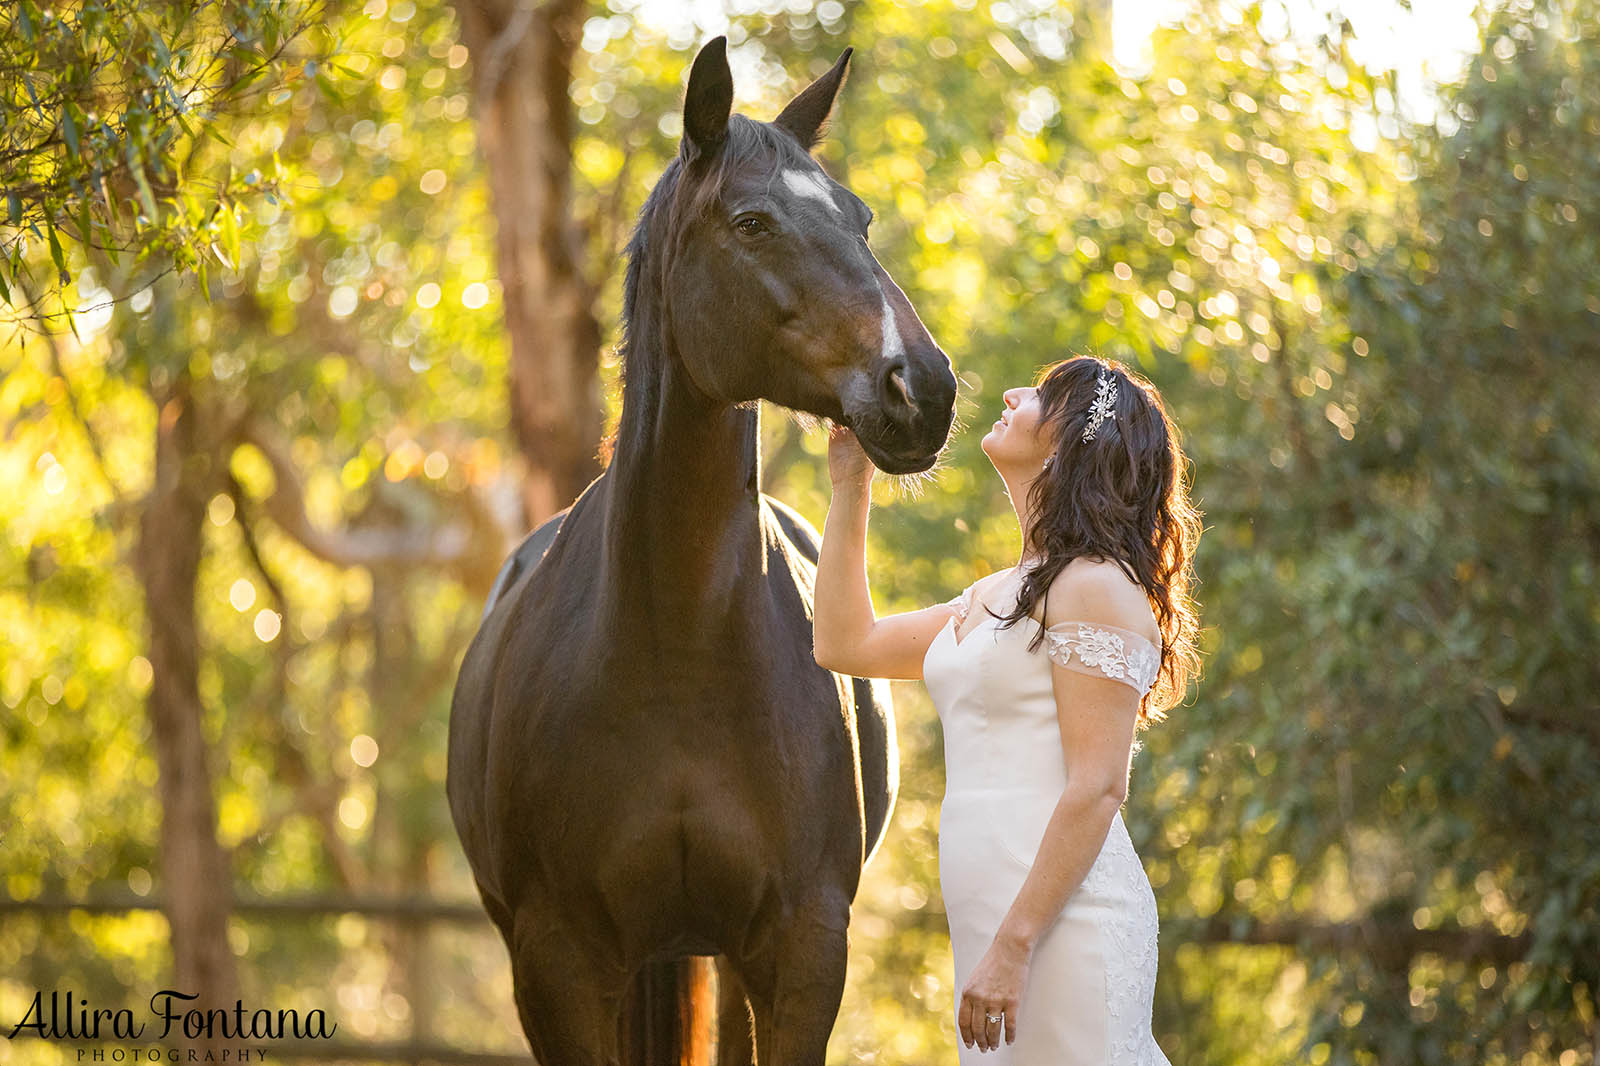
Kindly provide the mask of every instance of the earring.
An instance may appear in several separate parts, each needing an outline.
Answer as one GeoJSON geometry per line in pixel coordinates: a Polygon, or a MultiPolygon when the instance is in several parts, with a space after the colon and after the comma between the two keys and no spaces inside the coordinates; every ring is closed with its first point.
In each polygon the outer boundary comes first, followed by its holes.
{"type": "Polygon", "coordinates": [[[1048,471],[1052,465],[1055,457],[1053,453],[1052,455],[1047,456],[1042,465],[1041,472],[1048,471]]]}

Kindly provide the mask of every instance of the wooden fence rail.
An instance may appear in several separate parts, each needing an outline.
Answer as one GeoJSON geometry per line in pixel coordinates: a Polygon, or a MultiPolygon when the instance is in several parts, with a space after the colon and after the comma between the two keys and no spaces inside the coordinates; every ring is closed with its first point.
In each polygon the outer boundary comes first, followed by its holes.
{"type": "MultiPolygon", "coordinates": [[[[1177,919],[1163,923],[1163,935],[1188,943],[1334,947],[1386,957],[1391,965],[1403,968],[1416,954],[1429,953],[1453,959],[1505,965],[1523,957],[1532,945],[1531,933],[1507,935],[1480,928],[1451,927],[1419,930],[1404,922],[1296,923],[1250,921],[1218,915],[1205,919],[1177,919]]],[[[398,897],[314,895],[288,898],[236,898],[231,905],[234,915],[257,918],[312,918],[350,913],[419,928],[420,933],[437,923],[490,927],[488,917],[476,902],[440,900],[422,896],[398,897]]],[[[437,1046],[428,1041],[425,1024],[413,1029],[413,1041],[404,1043],[332,1044],[273,1043],[271,1053],[286,1059],[311,1060],[365,1059],[371,1061],[451,1064],[458,1066],[536,1066],[529,1056],[437,1046]]],[[[0,919],[9,914],[81,912],[99,914],[162,910],[162,901],[131,895],[82,900],[47,898],[20,900],[0,898],[0,919]]],[[[413,1003],[414,1025],[428,1018],[429,1004],[413,1003]]]]}
{"type": "MultiPolygon", "coordinates": [[[[235,898],[230,905],[232,913],[247,916],[314,916],[330,914],[357,914],[403,921],[438,922],[456,922],[489,925],[487,915],[478,903],[443,901],[426,897],[378,897],[313,895],[287,898],[235,898]]],[[[163,910],[163,903],[158,899],[129,895],[84,899],[41,898],[22,900],[0,898],[0,914],[27,912],[60,912],[77,911],[97,914],[163,910]]]]}

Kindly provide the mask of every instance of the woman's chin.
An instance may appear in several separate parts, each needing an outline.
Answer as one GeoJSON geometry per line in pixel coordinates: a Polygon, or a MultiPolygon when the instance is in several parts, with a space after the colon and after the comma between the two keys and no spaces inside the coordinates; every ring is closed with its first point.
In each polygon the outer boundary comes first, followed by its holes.
{"type": "Polygon", "coordinates": [[[1009,482],[1013,477],[1025,482],[1039,471],[1040,463],[1027,456],[1016,456],[1005,445],[1005,441],[994,441],[987,436],[982,443],[982,449],[996,471],[1009,482]]]}
{"type": "Polygon", "coordinates": [[[981,447],[988,458],[998,466],[1012,467],[1017,465],[1018,458],[1014,453],[1018,441],[1007,439],[1005,429],[993,429],[982,439],[981,447]]]}

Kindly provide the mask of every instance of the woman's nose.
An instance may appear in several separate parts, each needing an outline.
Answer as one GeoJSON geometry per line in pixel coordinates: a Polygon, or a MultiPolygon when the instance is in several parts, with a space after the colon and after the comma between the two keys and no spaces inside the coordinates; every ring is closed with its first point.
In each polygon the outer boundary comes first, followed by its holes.
{"type": "Polygon", "coordinates": [[[1015,389],[1007,390],[1003,393],[1003,401],[1006,406],[1013,409],[1017,406],[1019,390],[1015,389]]]}

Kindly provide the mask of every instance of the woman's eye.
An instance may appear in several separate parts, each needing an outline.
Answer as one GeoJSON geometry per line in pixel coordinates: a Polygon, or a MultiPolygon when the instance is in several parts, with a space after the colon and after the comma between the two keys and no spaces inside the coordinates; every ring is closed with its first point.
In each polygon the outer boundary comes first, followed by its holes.
{"type": "Polygon", "coordinates": [[[766,231],[766,226],[760,219],[753,217],[745,217],[736,221],[735,226],[740,233],[746,236],[754,236],[766,231]]]}

